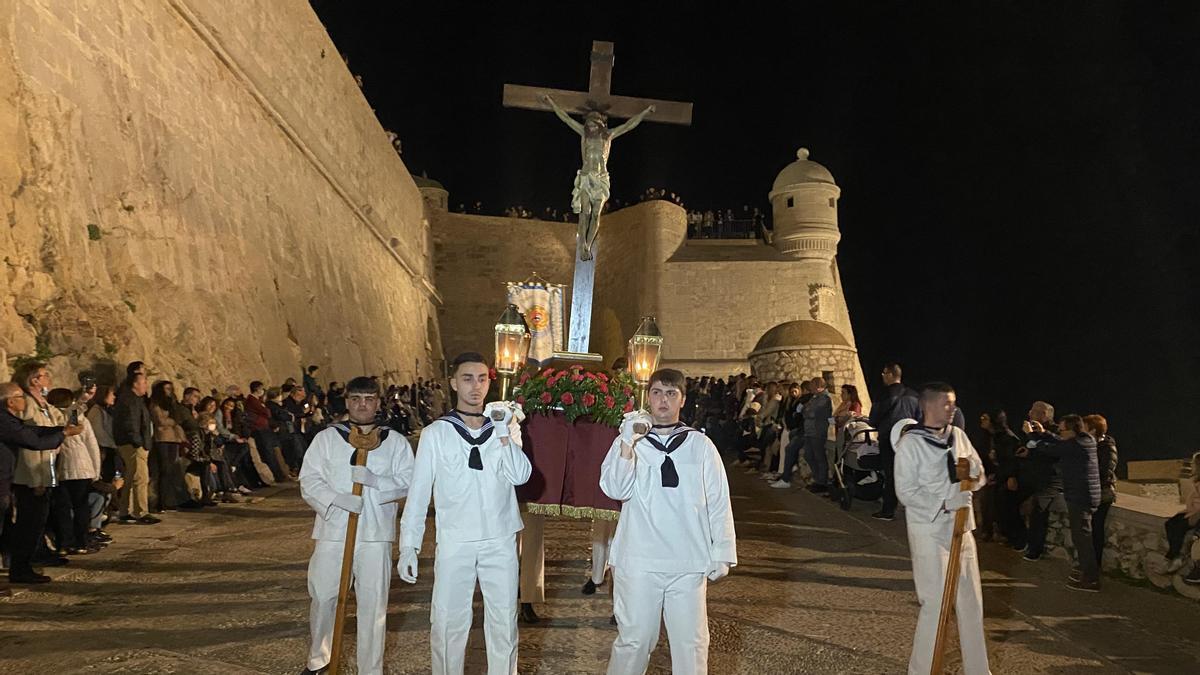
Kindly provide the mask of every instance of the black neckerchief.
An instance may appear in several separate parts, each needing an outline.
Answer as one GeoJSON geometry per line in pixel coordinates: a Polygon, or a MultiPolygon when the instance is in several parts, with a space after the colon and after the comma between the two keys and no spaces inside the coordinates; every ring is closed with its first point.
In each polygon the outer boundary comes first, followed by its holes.
{"type": "Polygon", "coordinates": [[[661,483],[663,487],[672,488],[677,488],[679,484],[679,477],[675,466],[670,454],[679,448],[687,439],[688,433],[694,430],[679,422],[667,425],[654,425],[654,428],[669,428],[673,430],[667,439],[665,444],[652,433],[646,435],[645,439],[653,446],[665,454],[664,460],[661,469],[661,483]]]}
{"type": "MultiPolygon", "coordinates": [[[[354,424],[357,426],[368,426],[366,425],[361,425],[351,422],[341,422],[331,425],[338,433],[344,442],[348,444],[351,431],[349,425],[354,424]]],[[[386,427],[380,427],[380,440],[381,446],[391,430],[386,427]]],[[[356,452],[352,452],[350,456],[350,463],[354,466],[356,452]]],[[[372,426],[379,427],[379,425],[372,423],[372,426]]]]}
{"type": "MultiPolygon", "coordinates": [[[[473,436],[470,429],[458,414],[462,411],[455,409],[438,419],[448,422],[451,426],[470,447],[468,466],[473,469],[482,471],[483,467],[479,447],[491,438],[493,431],[493,425],[492,420],[485,418],[485,424],[478,430],[482,433],[477,437],[473,436]]],[[[481,413],[478,417],[484,417],[481,413]]],[[[465,413],[471,415],[475,413],[465,413]]]]}
{"type": "Polygon", "coordinates": [[[486,416],[482,413],[478,413],[463,411],[455,408],[450,411],[460,417],[463,416],[477,417],[482,418],[486,416]]]}

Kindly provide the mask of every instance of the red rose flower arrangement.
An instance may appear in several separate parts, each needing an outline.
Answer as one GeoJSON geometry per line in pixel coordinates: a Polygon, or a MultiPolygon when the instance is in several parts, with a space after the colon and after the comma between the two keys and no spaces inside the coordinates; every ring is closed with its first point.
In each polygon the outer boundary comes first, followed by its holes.
{"type": "Polygon", "coordinates": [[[532,367],[521,374],[514,392],[514,399],[521,403],[526,413],[549,414],[560,411],[571,423],[580,417],[587,417],[595,422],[614,427],[619,426],[624,414],[632,410],[634,405],[632,376],[627,372],[611,376],[605,373],[588,371],[581,365],[575,364],[566,369],[544,368],[540,370],[532,367]]]}

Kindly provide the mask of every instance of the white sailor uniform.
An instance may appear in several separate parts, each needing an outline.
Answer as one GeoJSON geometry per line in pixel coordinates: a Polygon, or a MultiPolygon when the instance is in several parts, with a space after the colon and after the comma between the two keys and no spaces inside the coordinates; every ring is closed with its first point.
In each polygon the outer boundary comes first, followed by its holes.
{"type": "MultiPolygon", "coordinates": [[[[972,492],[962,492],[958,482],[951,481],[951,466],[959,458],[968,458],[975,491],[983,486],[986,480],[979,455],[962,429],[950,425],[946,438],[909,418],[896,423],[892,433],[895,452],[895,486],[898,499],[905,507],[909,545],[912,558],[914,580],[920,608],[908,670],[910,674],[926,675],[930,672],[956,511],[959,507],[971,508],[972,492]]],[[[961,562],[955,607],[964,675],[986,675],[989,671],[983,624],[982,593],[976,546],[972,533],[975,526],[973,512],[969,512],[962,544],[961,562]]]]}
{"type": "Polygon", "coordinates": [[[453,412],[426,426],[420,438],[410,494],[401,519],[401,548],[421,548],[431,496],[435,507],[436,548],[431,613],[432,672],[436,675],[461,674],[472,618],[472,604],[477,580],[484,599],[484,627],[489,675],[516,674],[518,636],[517,609],[519,567],[516,538],[523,527],[514,487],[527,482],[533,468],[521,449],[519,424],[515,419],[508,425],[510,442],[502,444],[489,418],[479,430],[472,430],[453,412]]]}
{"type": "Polygon", "coordinates": [[[707,573],[716,578],[737,563],[735,533],[727,477],[716,448],[704,434],[680,424],[668,430],[658,429],[635,442],[631,460],[620,457],[622,437],[615,439],[601,468],[600,487],[609,497],[623,503],[609,557],[614,583],[614,611],[618,624],[618,636],[613,645],[608,668],[609,675],[643,674],[658,640],[660,623],[666,624],[674,673],[706,673],[709,638],[706,607],[707,573]]]}
{"type": "MultiPolygon", "coordinates": [[[[386,609],[391,576],[391,549],[396,537],[397,502],[406,496],[413,470],[414,459],[410,445],[403,435],[388,429],[381,429],[382,443],[368,453],[366,463],[373,485],[364,484],[357,528],[352,577],[357,609],[357,671],[365,675],[382,673],[386,626],[386,609]]],[[[349,426],[337,424],[318,433],[307,450],[299,476],[302,497],[316,512],[312,538],[316,541],[308,570],[311,643],[307,667],[317,671],[329,663],[349,511],[354,502],[352,473],[355,450],[348,442],[349,426]]]]}

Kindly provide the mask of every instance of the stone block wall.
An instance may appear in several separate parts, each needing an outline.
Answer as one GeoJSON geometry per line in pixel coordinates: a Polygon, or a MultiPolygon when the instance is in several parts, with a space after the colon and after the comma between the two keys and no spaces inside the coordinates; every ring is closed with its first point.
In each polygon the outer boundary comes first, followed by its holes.
{"type": "Polygon", "coordinates": [[[8,226],[0,234],[0,345],[10,358],[33,354],[51,358],[57,380],[65,385],[68,370],[103,362],[147,361],[157,375],[212,387],[253,378],[280,381],[308,363],[320,364],[324,378],[341,379],[367,371],[401,379],[429,373],[440,355],[430,241],[420,194],[308,3],[298,0],[129,0],[125,2],[18,0],[0,7],[0,154],[0,199],[8,226]]]}
{"type": "Polygon", "coordinates": [[[843,346],[831,345],[815,345],[809,348],[780,350],[756,354],[751,359],[751,364],[754,374],[762,381],[800,381],[822,375],[824,371],[832,371],[834,375],[834,386],[830,389],[835,391],[843,384],[855,384],[859,375],[857,353],[843,346]]]}

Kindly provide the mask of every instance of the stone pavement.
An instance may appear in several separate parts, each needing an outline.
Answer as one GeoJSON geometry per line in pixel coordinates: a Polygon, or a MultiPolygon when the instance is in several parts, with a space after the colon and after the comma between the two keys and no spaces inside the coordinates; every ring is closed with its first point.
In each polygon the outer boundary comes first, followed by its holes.
{"type": "MultiPolygon", "coordinates": [[[[69,567],[50,570],[56,581],[0,601],[0,673],[163,673],[204,674],[297,673],[303,665],[307,639],[306,568],[312,515],[291,486],[257,505],[226,505],[198,514],[172,514],[159,526],[111,526],[118,542],[104,553],[77,559],[69,567]]],[[[776,491],[734,469],[731,473],[741,564],[728,579],[710,586],[711,673],[903,673],[916,614],[903,522],[883,523],[868,518],[873,505],[859,503],[849,512],[800,490],[776,491]]],[[[1200,673],[1200,604],[1111,578],[1100,595],[1075,593],[1062,587],[1068,566],[1062,561],[1023,562],[1015,553],[995,544],[983,544],[985,603],[993,673],[1200,673]]],[[[554,518],[547,524],[547,604],[539,608],[545,620],[539,627],[521,627],[520,669],[521,673],[602,673],[615,629],[609,625],[612,599],[602,594],[586,598],[578,592],[588,563],[588,523],[554,518]]],[[[433,546],[427,542],[418,584],[409,587],[393,576],[386,664],[390,673],[429,672],[428,621],[433,546]]],[[[467,660],[469,673],[485,671],[478,607],[467,660]]],[[[650,673],[670,672],[665,638],[653,658],[650,673]]]]}

